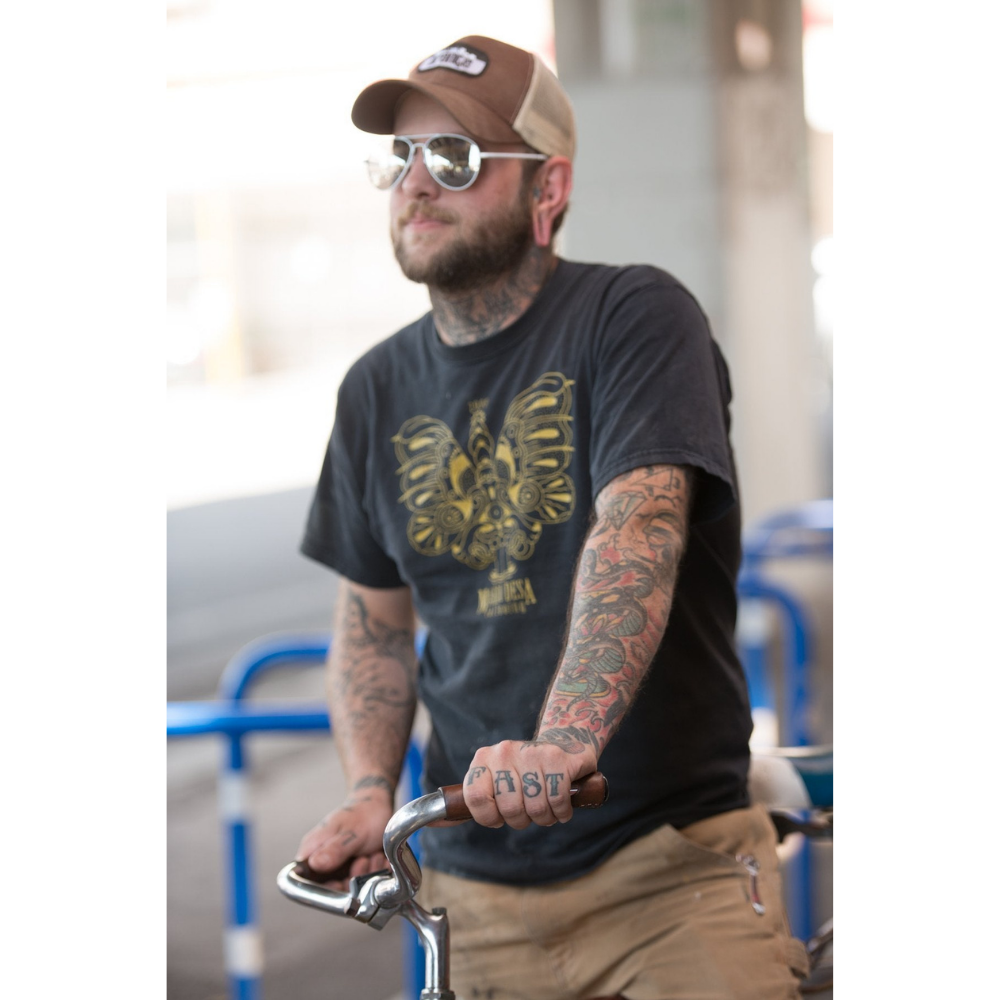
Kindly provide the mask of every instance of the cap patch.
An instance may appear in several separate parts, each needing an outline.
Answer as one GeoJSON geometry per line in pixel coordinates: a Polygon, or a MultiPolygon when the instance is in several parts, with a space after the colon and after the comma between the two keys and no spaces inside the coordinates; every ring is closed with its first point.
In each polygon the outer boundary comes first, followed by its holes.
{"type": "Polygon", "coordinates": [[[439,51],[421,62],[417,68],[419,72],[425,72],[433,69],[444,68],[474,76],[480,76],[487,67],[489,60],[485,53],[478,50],[455,44],[439,51]]]}

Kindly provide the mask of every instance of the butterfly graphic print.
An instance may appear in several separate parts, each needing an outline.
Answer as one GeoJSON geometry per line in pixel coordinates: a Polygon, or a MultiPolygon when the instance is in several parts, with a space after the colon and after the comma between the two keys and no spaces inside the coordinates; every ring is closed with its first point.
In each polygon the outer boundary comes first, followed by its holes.
{"type": "Polygon", "coordinates": [[[575,487],[567,471],[574,450],[571,408],[573,380],[557,372],[548,372],[515,397],[506,413],[500,433],[495,441],[486,423],[486,399],[469,403],[472,416],[466,452],[443,421],[424,415],[408,419],[392,439],[399,464],[400,501],[411,513],[407,528],[408,541],[419,554],[432,557],[448,554],[476,571],[488,569],[492,585],[511,579],[517,571],[516,563],[530,559],[544,528],[570,519],[576,503],[575,487]]]}

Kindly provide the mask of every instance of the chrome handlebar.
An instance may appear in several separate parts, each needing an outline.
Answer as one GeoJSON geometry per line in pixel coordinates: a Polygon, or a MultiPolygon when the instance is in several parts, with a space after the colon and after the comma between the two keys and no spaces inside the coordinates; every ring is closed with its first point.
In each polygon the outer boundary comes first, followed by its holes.
{"type": "Polygon", "coordinates": [[[281,892],[295,901],[341,916],[347,916],[381,929],[403,904],[414,899],[422,881],[421,869],[407,841],[409,837],[428,824],[447,818],[448,805],[444,790],[440,789],[404,805],[389,820],[383,838],[383,849],[390,868],[350,879],[348,892],[336,891],[303,876],[299,862],[286,865],[278,875],[277,884],[281,892]]]}
{"type": "MultiPolygon", "coordinates": [[[[414,901],[422,880],[421,868],[407,841],[418,829],[441,820],[466,820],[472,818],[465,804],[461,786],[452,784],[403,805],[390,819],[383,836],[383,848],[390,868],[350,879],[347,893],[331,889],[303,876],[301,863],[293,862],[282,868],[277,877],[278,890],[293,901],[368,924],[381,930],[393,916],[400,915],[413,925],[421,939],[425,952],[425,989],[420,993],[421,1000],[456,1000],[449,986],[449,931],[446,911],[439,908],[429,913],[414,901]]],[[[607,780],[598,771],[572,782],[571,803],[578,808],[597,807],[608,798],[607,780]]]]}

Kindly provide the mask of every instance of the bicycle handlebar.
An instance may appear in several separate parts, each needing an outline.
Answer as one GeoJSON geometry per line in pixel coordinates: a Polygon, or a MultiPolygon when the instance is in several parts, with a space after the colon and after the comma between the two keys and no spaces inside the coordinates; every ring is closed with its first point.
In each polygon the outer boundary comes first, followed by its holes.
{"type": "MultiPolygon", "coordinates": [[[[471,820],[471,814],[464,800],[463,785],[459,783],[441,787],[431,796],[425,796],[403,806],[391,819],[386,830],[386,854],[391,860],[389,838],[390,831],[399,826],[404,813],[417,811],[416,824],[404,834],[403,841],[421,828],[434,822],[447,821],[461,822],[471,820]],[[438,809],[438,802],[426,803],[433,796],[443,803],[443,815],[430,815],[429,808],[438,809]],[[412,809],[417,803],[423,804],[419,810],[412,809]]],[[[604,804],[608,797],[608,785],[606,777],[599,771],[573,780],[570,787],[571,803],[574,808],[596,808],[604,804]]],[[[353,859],[349,859],[338,868],[330,872],[316,872],[305,861],[297,862],[293,870],[298,878],[316,883],[335,881],[346,881],[350,876],[350,869],[353,859]]]]}
{"type": "MultiPolygon", "coordinates": [[[[439,821],[465,821],[471,819],[461,783],[441,788],[406,804],[393,814],[383,835],[383,847],[391,868],[350,879],[348,892],[335,891],[319,883],[347,877],[349,865],[334,872],[317,874],[303,862],[289,864],[278,873],[277,884],[281,892],[295,901],[367,924],[380,930],[397,914],[409,921],[417,931],[425,950],[426,986],[420,995],[425,1000],[456,1000],[449,986],[449,932],[446,910],[426,911],[414,900],[422,879],[420,867],[406,840],[420,828],[439,821]]],[[[608,798],[608,784],[603,774],[595,772],[570,783],[571,804],[576,808],[592,808],[602,805],[608,798]]]]}

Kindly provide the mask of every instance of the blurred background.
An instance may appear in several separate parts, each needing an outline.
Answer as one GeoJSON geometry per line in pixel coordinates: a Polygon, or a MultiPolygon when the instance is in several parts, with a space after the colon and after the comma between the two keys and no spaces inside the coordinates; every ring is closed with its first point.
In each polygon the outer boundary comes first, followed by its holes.
{"type": "MultiPolygon", "coordinates": [[[[411,3],[336,5],[307,0],[168,0],[166,132],[167,223],[166,396],[168,583],[167,695],[170,700],[210,699],[226,661],[243,643],[272,630],[326,628],[335,587],[330,573],[297,555],[298,540],[329,432],[339,380],[355,357],[428,309],[426,291],[400,276],[389,245],[386,200],[364,177],[369,138],[350,124],[349,109],[361,88],[379,77],[404,75],[418,60],[465,34],[488,34],[539,53],[558,73],[576,108],[579,138],[575,188],[559,251],[569,258],[617,263],[648,262],[672,272],[698,296],[730,365],[734,387],[734,438],[748,522],[780,508],[832,494],[832,368],[834,261],[832,228],[833,0],[512,0],[418,9],[411,3]]],[[[333,746],[318,737],[262,737],[254,740],[256,835],[266,995],[300,999],[354,995],[381,1000],[399,993],[399,931],[376,932],[293,906],[271,889],[277,868],[291,858],[301,834],[335,804],[342,791],[333,746]]],[[[211,738],[170,742],[168,752],[168,996],[176,1000],[206,1000],[226,995],[222,950],[224,920],[215,778],[218,747],[211,738]]],[[[786,573],[813,606],[829,676],[829,567],[795,566],[786,573]]],[[[320,670],[304,668],[261,683],[260,695],[276,698],[322,698],[320,670]]],[[[819,713],[822,735],[831,734],[830,683],[819,713]]]]}

